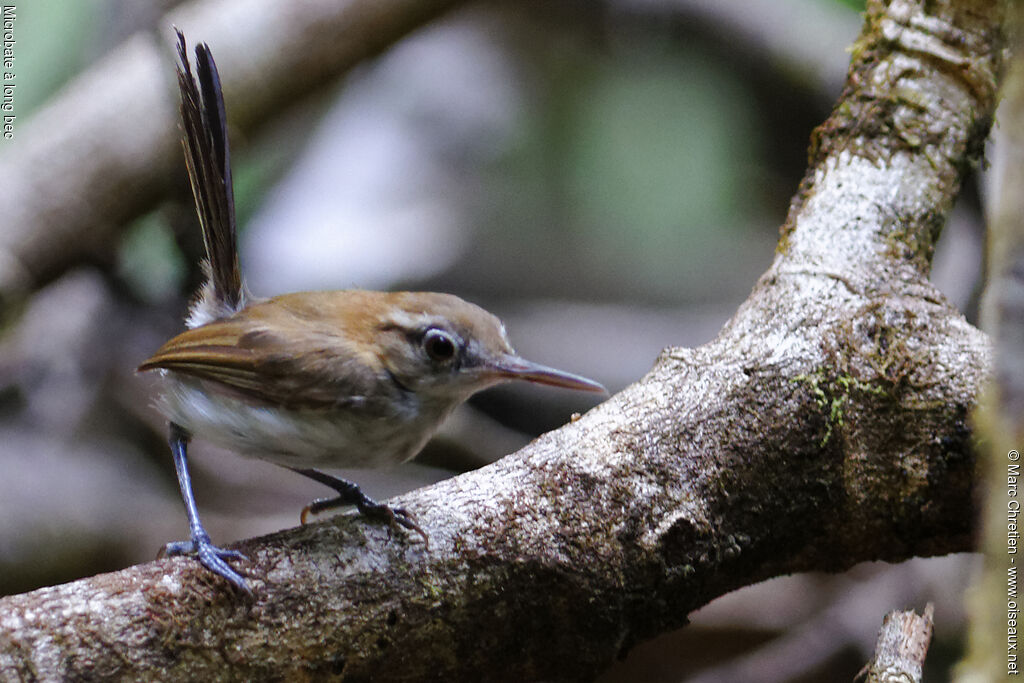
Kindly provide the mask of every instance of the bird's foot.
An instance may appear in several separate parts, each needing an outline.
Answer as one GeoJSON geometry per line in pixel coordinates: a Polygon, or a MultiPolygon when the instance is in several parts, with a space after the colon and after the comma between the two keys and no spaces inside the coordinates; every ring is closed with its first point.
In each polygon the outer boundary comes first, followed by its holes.
{"type": "Polygon", "coordinates": [[[384,521],[388,524],[389,540],[392,530],[400,526],[417,533],[424,539],[425,545],[429,546],[429,538],[425,531],[418,525],[410,512],[403,508],[394,508],[364,496],[364,500],[357,503],[357,509],[366,516],[384,521]]]}
{"type": "Polygon", "coordinates": [[[426,533],[415,521],[411,513],[402,508],[393,508],[375,501],[363,493],[356,483],[313,469],[289,468],[298,473],[321,483],[335,490],[339,494],[332,498],[317,499],[303,509],[300,518],[301,523],[305,525],[310,514],[315,514],[327,510],[354,504],[363,515],[387,522],[389,526],[389,540],[393,529],[400,526],[418,533],[424,540],[425,544],[429,545],[429,539],[426,533]]]}
{"type": "Polygon", "coordinates": [[[246,594],[251,594],[251,590],[244,578],[229,565],[225,560],[235,560],[248,561],[247,557],[239,551],[223,549],[213,545],[209,537],[204,533],[194,535],[190,541],[171,542],[165,545],[158,554],[158,558],[163,556],[194,555],[206,568],[222,577],[246,594]]]}
{"type": "Polygon", "coordinates": [[[393,508],[385,504],[375,501],[356,489],[355,494],[351,491],[333,498],[317,499],[303,509],[300,518],[301,524],[306,525],[309,515],[314,515],[326,510],[349,505],[353,505],[365,516],[388,523],[388,536],[390,540],[392,530],[400,526],[417,533],[424,539],[425,544],[429,546],[429,536],[416,522],[412,514],[403,508],[393,508]]]}

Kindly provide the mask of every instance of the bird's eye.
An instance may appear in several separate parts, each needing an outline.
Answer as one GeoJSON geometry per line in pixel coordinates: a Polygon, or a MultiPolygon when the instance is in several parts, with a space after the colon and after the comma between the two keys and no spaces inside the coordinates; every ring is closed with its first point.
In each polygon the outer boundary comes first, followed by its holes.
{"type": "Polygon", "coordinates": [[[422,346],[429,357],[436,362],[446,362],[451,360],[455,355],[457,346],[455,341],[449,333],[438,329],[430,329],[425,334],[422,341],[422,346]]]}

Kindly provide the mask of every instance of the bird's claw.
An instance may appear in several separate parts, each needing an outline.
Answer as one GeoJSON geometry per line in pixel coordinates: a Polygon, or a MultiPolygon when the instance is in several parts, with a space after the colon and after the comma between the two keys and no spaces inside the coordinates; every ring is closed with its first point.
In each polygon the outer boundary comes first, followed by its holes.
{"type": "Polygon", "coordinates": [[[387,522],[388,526],[388,540],[391,540],[392,530],[400,526],[417,533],[423,538],[425,545],[429,547],[429,538],[425,531],[417,524],[413,515],[404,508],[393,508],[385,504],[369,501],[369,503],[357,506],[360,512],[368,516],[377,518],[387,522]]]}
{"type": "Polygon", "coordinates": [[[304,526],[307,524],[309,515],[312,513],[315,514],[315,511],[313,509],[314,505],[320,501],[315,501],[310,504],[305,506],[302,510],[300,514],[300,524],[304,526]]]}
{"type": "Polygon", "coordinates": [[[223,549],[213,545],[210,539],[204,536],[195,536],[192,540],[167,543],[158,553],[158,559],[165,556],[192,555],[196,556],[200,563],[208,569],[224,578],[244,593],[251,594],[251,590],[244,578],[229,565],[225,560],[233,560],[248,561],[248,557],[237,550],[223,549]]]}
{"type": "MultiPolygon", "coordinates": [[[[400,526],[417,533],[424,539],[425,544],[429,546],[429,538],[425,531],[417,524],[412,514],[403,508],[393,508],[364,496],[364,500],[354,503],[361,514],[386,522],[388,526],[388,541],[392,535],[392,530],[400,526]]],[[[304,507],[300,515],[300,523],[304,526],[307,522],[310,514],[315,514],[323,510],[338,506],[338,499],[318,499],[304,507]]]]}

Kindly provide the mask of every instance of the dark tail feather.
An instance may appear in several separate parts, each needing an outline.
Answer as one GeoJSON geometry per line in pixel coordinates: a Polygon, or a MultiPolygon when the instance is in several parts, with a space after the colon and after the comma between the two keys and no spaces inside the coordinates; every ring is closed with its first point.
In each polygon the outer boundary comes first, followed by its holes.
{"type": "Polygon", "coordinates": [[[214,61],[207,45],[200,42],[196,47],[198,89],[192,75],[183,34],[176,28],[179,55],[178,80],[181,97],[181,112],[184,129],[185,159],[201,226],[208,260],[210,282],[216,302],[224,304],[231,310],[237,310],[242,302],[243,290],[237,250],[235,212],[226,119],[220,80],[214,61]]]}

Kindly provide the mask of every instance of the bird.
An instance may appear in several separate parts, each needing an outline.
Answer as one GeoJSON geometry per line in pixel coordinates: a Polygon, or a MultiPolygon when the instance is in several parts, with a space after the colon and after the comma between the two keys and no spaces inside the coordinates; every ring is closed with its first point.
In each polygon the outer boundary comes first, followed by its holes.
{"type": "Polygon", "coordinates": [[[385,292],[354,289],[300,292],[265,298],[253,297],[243,280],[237,248],[236,221],[226,115],[219,73],[207,43],[195,45],[196,72],[193,76],[184,35],[176,26],[183,153],[207,256],[201,264],[205,278],[190,306],[184,332],[172,337],[137,367],[139,372],[155,371],[160,381],[155,407],[168,420],[168,440],[190,530],[189,540],[167,543],[160,555],[190,555],[239,590],[251,594],[248,583],[231,564],[248,560],[240,551],[215,546],[199,517],[189,471],[188,446],[194,436],[249,457],[272,462],[334,489],[335,497],[315,500],[302,511],[301,523],[311,514],[351,505],[368,517],[401,527],[429,539],[410,511],[374,501],[353,482],[322,472],[322,468],[373,468],[404,462],[415,456],[448,415],[475,392],[512,380],[607,394],[597,381],[525,360],[514,351],[501,320],[484,309],[451,294],[428,292],[385,292]]]}

